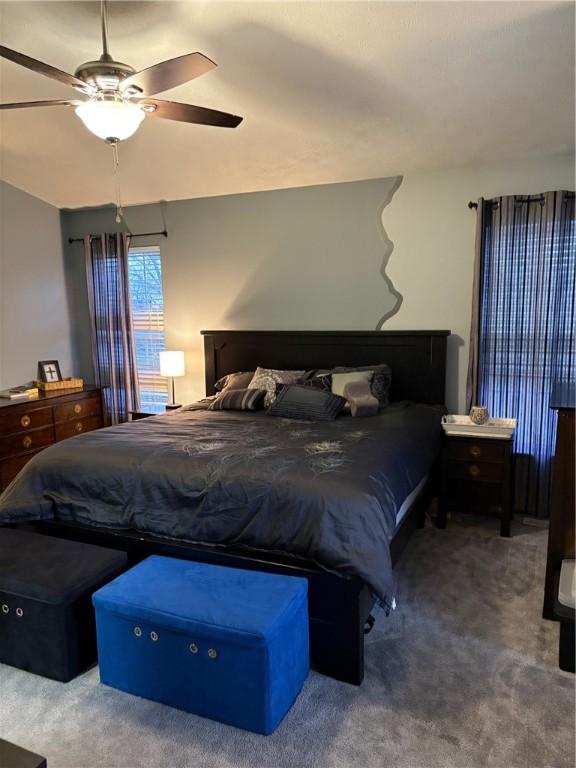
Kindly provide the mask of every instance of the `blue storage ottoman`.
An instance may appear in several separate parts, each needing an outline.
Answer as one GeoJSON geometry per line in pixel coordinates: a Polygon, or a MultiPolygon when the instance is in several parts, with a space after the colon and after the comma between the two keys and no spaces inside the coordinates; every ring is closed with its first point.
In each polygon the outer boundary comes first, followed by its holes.
{"type": "Polygon", "coordinates": [[[96,638],[94,612],[91,600],[92,593],[121,572],[126,566],[126,554],[109,549],[46,536],[15,529],[0,528],[0,662],[65,683],[96,662],[96,638]]]}
{"type": "Polygon", "coordinates": [[[309,671],[307,584],[305,579],[211,565],[157,556],[151,556],[92,595],[96,613],[98,649],[101,682],[127,692],[242,728],[265,734],[273,732],[296,699],[309,671]]]}

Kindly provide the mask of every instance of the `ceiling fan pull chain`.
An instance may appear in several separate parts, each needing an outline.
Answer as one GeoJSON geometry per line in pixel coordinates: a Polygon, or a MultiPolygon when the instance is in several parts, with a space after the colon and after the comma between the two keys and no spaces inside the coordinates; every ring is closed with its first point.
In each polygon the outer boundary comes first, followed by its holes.
{"type": "Polygon", "coordinates": [[[111,144],[113,156],[114,179],[115,183],[116,214],[116,223],[121,223],[123,216],[123,212],[121,198],[121,193],[119,171],[119,163],[118,142],[114,140],[111,144]]]}

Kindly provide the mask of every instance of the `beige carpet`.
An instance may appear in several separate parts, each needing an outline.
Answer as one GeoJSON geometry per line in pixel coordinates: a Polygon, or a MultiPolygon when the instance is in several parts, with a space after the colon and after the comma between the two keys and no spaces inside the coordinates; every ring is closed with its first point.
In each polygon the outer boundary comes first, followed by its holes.
{"type": "Polygon", "coordinates": [[[558,625],[540,619],[547,531],[515,524],[513,539],[501,540],[491,522],[462,520],[443,532],[430,527],[416,533],[398,567],[398,610],[388,619],[380,615],[368,642],[366,682],[358,689],[312,673],[295,705],[275,734],[269,737],[254,735],[100,686],[96,669],[68,684],[60,684],[0,665],[0,736],[48,757],[48,768],[74,767],[211,768],[325,768],[479,768],[572,768],[574,764],[574,676],[557,669],[558,625]]]}

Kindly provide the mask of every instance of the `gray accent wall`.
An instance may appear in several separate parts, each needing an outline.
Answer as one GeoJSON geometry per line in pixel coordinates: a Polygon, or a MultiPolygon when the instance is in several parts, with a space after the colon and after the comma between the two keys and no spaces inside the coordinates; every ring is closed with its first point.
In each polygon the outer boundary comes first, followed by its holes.
{"type": "MultiPolygon", "coordinates": [[[[382,213],[400,185],[401,178],[375,180],[172,202],[125,208],[125,221],[132,233],[168,229],[168,238],[136,239],[139,245],[159,243],[162,255],[167,343],[169,348],[186,350],[188,377],[176,383],[178,399],[188,401],[203,395],[203,356],[200,329],[376,329],[382,318],[395,313],[402,300],[384,271],[393,247],[382,225],[382,213]]],[[[79,349],[83,372],[89,377],[91,366],[83,273],[83,245],[78,243],[67,246],[66,255],[69,272],[76,276],[78,300],[74,309],[75,323],[84,341],[79,349]]],[[[117,230],[114,208],[71,210],[62,213],[64,235],[79,238],[89,233],[117,230]]]]}
{"type": "Polygon", "coordinates": [[[58,209],[0,180],[0,389],[7,388],[36,378],[38,360],[54,359],[59,361],[63,375],[72,375],[77,373],[72,354],[72,330],[68,299],[68,284],[65,273],[61,238],[60,217],[58,209]]]}

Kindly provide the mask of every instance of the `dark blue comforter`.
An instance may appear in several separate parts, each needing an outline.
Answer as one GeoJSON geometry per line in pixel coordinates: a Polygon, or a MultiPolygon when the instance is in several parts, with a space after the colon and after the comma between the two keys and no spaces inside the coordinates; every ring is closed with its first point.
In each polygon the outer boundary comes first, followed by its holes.
{"type": "Polygon", "coordinates": [[[430,406],[394,404],[377,416],[358,420],[346,415],[331,422],[304,422],[271,417],[264,413],[181,411],[84,434],[56,444],[33,458],[0,498],[0,523],[46,519],[146,532],[160,536],[225,546],[240,546],[301,556],[335,572],[359,575],[382,601],[391,598],[392,578],[389,542],[394,532],[398,508],[430,468],[439,451],[442,410],[430,406]]]}

